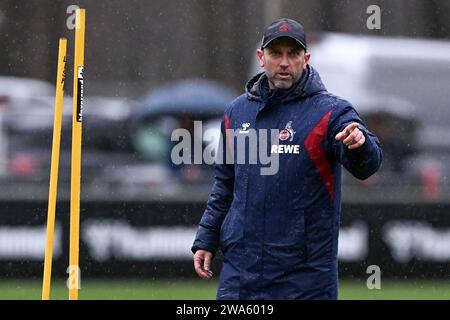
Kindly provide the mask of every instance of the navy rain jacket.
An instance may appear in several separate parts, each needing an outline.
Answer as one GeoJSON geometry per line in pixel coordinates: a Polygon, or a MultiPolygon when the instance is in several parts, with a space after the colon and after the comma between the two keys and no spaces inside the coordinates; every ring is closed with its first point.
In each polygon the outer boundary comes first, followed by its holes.
{"type": "Polygon", "coordinates": [[[341,205],[341,164],[358,179],[366,179],[379,169],[382,158],[382,151],[377,137],[368,131],[364,123],[350,103],[327,92],[317,72],[309,65],[300,80],[289,89],[269,93],[267,78],[264,73],[258,74],[246,84],[246,92],[230,103],[225,112],[221,130],[226,146],[231,138],[226,129],[235,129],[238,136],[241,129],[278,129],[280,133],[280,145],[299,145],[297,151],[291,146],[289,153],[279,153],[279,171],[273,175],[260,175],[261,164],[215,164],[215,181],[192,248],[193,253],[202,248],[215,254],[219,247],[223,254],[223,262],[217,295],[217,299],[338,299],[338,262],[337,255],[341,205]],[[366,138],[365,144],[359,148],[350,150],[340,141],[335,140],[336,135],[352,122],[358,122],[366,138]]]}

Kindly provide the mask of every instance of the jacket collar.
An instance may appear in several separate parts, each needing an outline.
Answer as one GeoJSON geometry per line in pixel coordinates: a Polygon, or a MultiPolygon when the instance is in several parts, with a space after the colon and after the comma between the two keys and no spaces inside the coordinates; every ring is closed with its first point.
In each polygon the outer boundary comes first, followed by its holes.
{"type": "Polygon", "coordinates": [[[317,72],[314,68],[308,65],[306,70],[303,73],[301,78],[288,89],[269,90],[268,78],[264,72],[258,74],[248,81],[246,87],[247,98],[265,102],[286,102],[315,94],[326,90],[317,72]]]}

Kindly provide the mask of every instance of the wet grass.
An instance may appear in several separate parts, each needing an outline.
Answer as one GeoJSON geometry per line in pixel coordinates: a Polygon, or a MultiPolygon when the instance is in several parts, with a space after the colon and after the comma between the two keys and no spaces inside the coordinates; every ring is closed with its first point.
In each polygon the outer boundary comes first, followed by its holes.
{"type": "MultiPolygon", "coordinates": [[[[79,294],[80,300],[149,300],[153,299],[164,300],[202,300],[215,299],[216,289],[216,282],[207,282],[200,280],[177,280],[157,281],[135,280],[83,280],[79,294]]],[[[434,281],[383,281],[380,289],[369,290],[364,281],[345,281],[340,282],[340,300],[352,300],[356,299],[367,300],[383,299],[387,300],[412,299],[443,299],[450,300],[450,280],[434,281]]],[[[18,280],[0,280],[0,300],[39,300],[41,296],[41,281],[17,279],[18,280]]],[[[68,294],[65,281],[57,280],[52,283],[51,300],[58,300],[67,299],[68,294]]]]}

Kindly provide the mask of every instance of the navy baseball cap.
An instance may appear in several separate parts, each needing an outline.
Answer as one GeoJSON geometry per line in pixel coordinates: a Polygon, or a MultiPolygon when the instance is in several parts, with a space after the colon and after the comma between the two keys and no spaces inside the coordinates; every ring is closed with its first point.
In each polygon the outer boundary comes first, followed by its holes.
{"type": "Polygon", "coordinates": [[[283,37],[289,37],[295,40],[306,50],[306,39],[304,29],[301,24],[294,20],[285,18],[281,18],[273,22],[267,29],[264,34],[261,45],[261,49],[264,49],[269,43],[278,38],[283,37]]]}

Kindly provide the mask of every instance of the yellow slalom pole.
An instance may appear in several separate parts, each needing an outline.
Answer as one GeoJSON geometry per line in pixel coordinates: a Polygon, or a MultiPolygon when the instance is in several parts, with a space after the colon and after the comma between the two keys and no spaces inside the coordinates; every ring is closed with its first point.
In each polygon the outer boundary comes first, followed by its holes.
{"type": "Polygon", "coordinates": [[[83,106],[83,91],[84,81],[83,77],[84,69],[84,50],[85,28],[85,9],[76,9],[76,16],[75,46],[74,67],[73,98],[72,156],[71,165],[71,191],[70,214],[70,237],[69,260],[69,267],[68,269],[69,277],[67,282],[69,290],[69,300],[77,300],[80,286],[79,255],[79,236],[80,214],[80,194],[81,172],[81,148],[82,128],[83,106]]]}
{"type": "Polygon", "coordinates": [[[47,217],[46,243],[45,250],[44,271],[42,293],[42,300],[50,300],[51,282],[51,276],[53,252],[55,216],[57,192],[58,174],[60,151],[60,144],[62,120],[62,116],[65,74],[67,42],[66,38],[59,38],[59,45],[56,90],[54,119],[52,149],[50,174],[49,197],[47,217]]]}

